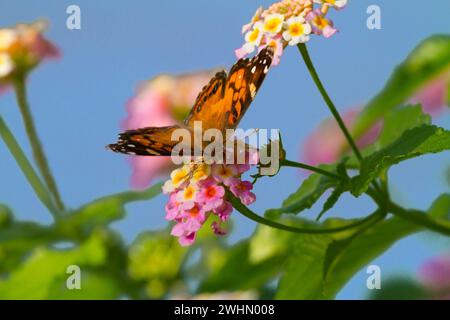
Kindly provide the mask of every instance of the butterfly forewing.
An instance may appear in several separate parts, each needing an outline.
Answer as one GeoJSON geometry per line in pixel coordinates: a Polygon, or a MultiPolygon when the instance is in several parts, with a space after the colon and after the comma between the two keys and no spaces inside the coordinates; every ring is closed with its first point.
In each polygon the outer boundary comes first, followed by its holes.
{"type": "Polygon", "coordinates": [[[235,128],[238,124],[249,107],[262,83],[271,65],[273,56],[273,48],[269,46],[264,49],[252,59],[241,59],[233,66],[228,77],[224,96],[223,117],[221,124],[223,128],[221,129],[235,128]]]}
{"type": "Polygon", "coordinates": [[[210,81],[202,90],[197,97],[193,107],[184,122],[187,127],[193,128],[195,121],[201,121],[203,129],[216,128],[218,123],[221,119],[221,113],[223,102],[223,97],[227,79],[227,75],[225,71],[221,71],[216,73],[214,77],[210,81]]]}

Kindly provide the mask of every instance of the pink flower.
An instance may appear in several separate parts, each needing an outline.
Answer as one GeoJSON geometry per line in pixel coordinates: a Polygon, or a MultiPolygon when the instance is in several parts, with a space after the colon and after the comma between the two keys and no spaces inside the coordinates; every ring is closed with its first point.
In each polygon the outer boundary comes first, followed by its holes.
{"type": "Polygon", "coordinates": [[[221,224],[216,221],[214,221],[211,225],[211,227],[215,235],[221,236],[226,235],[227,231],[222,228],[221,224]]]}
{"type": "Polygon", "coordinates": [[[326,38],[328,38],[335,34],[338,30],[333,27],[333,22],[330,20],[325,18],[325,14],[319,9],[316,9],[308,14],[305,19],[311,24],[313,32],[314,33],[318,35],[322,35],[326,38]]]}
{"type": "Polygon", "coordinates": [[[225,194],[225,190],[223,186],[218,185],[216,181],[212,178],[209,178],[201,182],[201,188],[198,196],[196,201],[204,203],[204,210],[209,211],[219,207],[223,204],[223,198],[225,194]]]}
{"type": "Polygon", "coordinates": [[[419,271],[419,278],[422,284],[428,289],[435,292],[440,293],[450,293],[450,255],[448,254],[442,256],[431,259],[422,265],[419,271]]]}
{"type": "Polygon", "coordinates": [[[218,215],[222,222],[223,221],[227,221],[229,218],[233,210],[232,204],[227,201],[223,201],[222,205],[213,209],[214,214],[218,215]]]}
{"type": "Polygon", "coordinates": [[[414,104],[418,103],[422,104],[423,111],[433,116],[437,115],[444,110],[448,103],[447,99],[448,99],[449,94],[448,90],[450,82],[450,74],[448,72],[444,74],[433,79],[418,90],[410,101],[410,102],[414,104]]]}
{"type": "Polygon", "coordinates": [[[171,232],[172,235],[179,238],[179,243],[184,246],[193,244],[198,230],[205,224],[211,214],[216,215],[221,220],[212,223],[211,227],[215,234],[219,235],[223,235],[227,232],[222,228],[221,224],[228,220],[233,210],[231,203],[226,200],[226,188],[230,188],[231,192],[241,199],[242,202],[247,205],[256,201],[256,196],[250,191],[254,187],[250,182],[241,180],[241,175],[251,167],[244,165],[237,166],[235,165],[221,165],[215,164],[211,165],[193,162],[175,170],[171,174],[171,179],[166,182],[163,188],[165,194],[169,194],[169,199],[165,207],[167,220],[175,221],[176,223],[171,232]]]}
{"type": "MultiPolygon", "coordinates": [[[[162,126],[171,125],[182,122],[194,103],[197,95],[212,76],[214,72],[212,70],[192,74],[176,76],[162,75],[154,78],[139,85],[137,93],[133,98],[129,100],[126,106],[127,115],[122,124],[122,128],[126,130],[150,126],[162,126]]],[[[169,157],[155,157],[135,156],[130,159],[132,169],[131,182],[132,187],[141,189],[146,187],[157,177],[168,173],[174,167],[169,157]]]]}
{"type": "MultiPolygon", "coordinates": [[[[330,163],[334,163],[342,156],[346,149],[347,145],[345,137],[334,119],[330,118],[330,119],[325,120],[313,134],[309,136],[303,146],[302,155],[301,157],[304,162],[311,165],[330,163]]],[[[358,147],[363,148],[375,142],[381,130],[381,122],[372,127],[372,129],[358,140],[357,143],[358,147]]],[[[343,113],[343,120],[347,127],[351,128],[359,112],[359,109],[353,108],[343,113]]]]}
{"type": "Polygon", "coordinates": [[[248,54],[248,52],[242,47],[240,48],[239,48],[235,50],[235,54],[237,58],[237,59],[241,59],[247,56],[248,54]]]}
{"type": "Polygon", "coordinates": [[[253,185],[251,182],[247,181],[243,181],[239,179],[234,178],[231,183],[230,187],[230,191],[237,197],[240,199],[243,204],[248,205],[252,203],[256,200],[256,198],[255,194],[250,191],[253,189],[253,185]]]}
{"type": "Polygon", "coordinates": [[[212,174],[214,178],[215,179],[219,182],[226,184],[224,185],[228,185],[227,181],[231,178],[235,177],[236,176],[245,171],[239,171],[236,165],[235,165],[216,164],[212,166],[212,174]]]}
{"type": "Polygon", "coordinates": [[[187,232],[183,223],[178,223],[172,228],[171,235],[172,235],[179,238],[179,242],[181,246],[188,246],[193,244],[195,240],[196,234],[196,232],[187,232]]]}
{"type": "Polygon", "coordinates": [[[177,216],[179,212],[180,208],[180,203],[175,199],[177,198],[175,193],[174,193],[169,196],[169,200],[165,207],[166,213],[166,217],[164,217],[168,220],[174,220],[177,216]]]}

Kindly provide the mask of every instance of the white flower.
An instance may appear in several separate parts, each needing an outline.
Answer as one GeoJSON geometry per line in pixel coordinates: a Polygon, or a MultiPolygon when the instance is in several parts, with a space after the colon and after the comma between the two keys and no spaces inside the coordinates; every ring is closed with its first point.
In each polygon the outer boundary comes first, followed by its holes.
{"type": "Polygon", "coordinates": [[[341,9],[345,7],[347,3],[347,0],[314,0],[315,3],[322,4],[327,4],[337,9],[341,9]]]}
{"type": "Polygon", "coordinates": [[[280,14],[276,13],[275,14],[271,14],[266,16],[264,20],[264,26],[263,30],[268,33],[272,35],[274,35],[280,32],[282,28],[284,20],[284,16],[280,14]]]}
{"type": "Polygon", "coordinates": [[[254,25],[252,30],[248,32],[245,36],[245,39],[246,43],[242,46],[243,50],[247,53],[250,53],[254,51],[255,47],[259,45],[263,36],[263,24],[260,22],[256,22],[254,25]]]}
{"type": "Polygon", "coordinates": [[[252,18],[251,22],[247,24],[242,27],[242,34],[243,34],[250,30],[252,25],[256,23],[256,22],[260,20],[262,12],[263,12],[263,8],[261,5],[256,11],[253,17],[252,18]]]}
{"type": "Polygon", "coordinates": [[[14,64],[9,55],[9,54],[4,53],[0,53],[0,78],[8,75],[14,68],[14,64]]]}
{"type": "Polygon", "coordinates": [[[309,35],[311,32],[311,26],[307,23],[303,17],[299,16],[297,17],[293,17],[286,21],[286,31],[283,32],[283,38],[290,43],[288,44],[294,46],[299,43],[303,43],[309,41],[309,35]]]}

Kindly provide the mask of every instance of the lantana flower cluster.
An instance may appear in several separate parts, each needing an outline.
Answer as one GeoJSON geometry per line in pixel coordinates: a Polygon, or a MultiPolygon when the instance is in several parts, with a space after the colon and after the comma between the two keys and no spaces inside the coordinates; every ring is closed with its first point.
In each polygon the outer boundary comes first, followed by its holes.
{"type": "Polygon", "coordinates": [[[35,67],[39,63],[46,58],[54,58],[59,56],[59,51],[55,46],[43,37],[43,33],[47,27],[45,21],[38,21],[31,24],[19,24],[13,28],[6,28],[0,29],[0,85],[6,85],[16,73],[24,73],[35,67]]]}
{"type": "Polygon", "coordinates": [[[277,65],[285,47],[289,45],[292,46],[309,41],[311,34],[322,35],[328,39],[337,32],[333,25],[332,21],[326,18],[329,8],[340,9],[344,8],[348,0],[284,0],[271,5],[266,11],[261,7],[257,9],[250,23],[243,26],[242,33],[245,34],[245,42],[243,46],[235,51],[236,56],[240,58],[244,57],[257,49],[259,50],[268,45],[274,46],[275,54],[272,64],[277,65]],[[315,4],[320,6],[315,8],[315,4]]]}
{"type": "Polygon", "coordinates": [[[250,164],[214,164],[210,165],[203,162],[191,162],[175,170],[170,174],[170,179],[166,181],[163,187],[163,192],[169,195],[169,200],[165,207],[166,213],[166,219],[175,223],[171,231],[172,235],[179,238],[179,243],[183,246],[188,246],[194,243],[197,233],[212,215],[217,217],[211,224],[211,228],[216,235],[223,235],[227,233],[222,224],[228,220],[233,210],[231,203],[226,198],[226,190],[229,190],[232,194],[240,199],[243,204],[248,205],[252,203],[256,200],[255,194],[251,191],[254,185],[249,181],[242,180],[242,174],[250,169],[250,164]]]}

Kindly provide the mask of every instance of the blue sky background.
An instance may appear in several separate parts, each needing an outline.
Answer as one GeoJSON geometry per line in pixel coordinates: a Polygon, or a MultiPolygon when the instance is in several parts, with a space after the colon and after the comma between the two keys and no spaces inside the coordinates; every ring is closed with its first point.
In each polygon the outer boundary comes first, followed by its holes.
{"type": "MultiPolygon", "coordinates": [[[[272,1],[226,1],[208,0],[186,1],[110,1],[102,0],[48,1],[0,0],[0,25],[5,26],[44,17],[52,24],[47,36],[61,48],[63,55],[59,61],[45,63],[34,72],[29,83],[29,97],[39,132],[66,203],[74,208],[97,197],[127,189],[130,171],[124,157],[105,151],[104,145],[114,141],[121,121],[125,115],[124,104],[133,94],[137,84],[162,72],[179,73],[220,66],[230,66],[235,60],[233,50],[242,44],[241,28],[251,17],[259,5],[267,6],[272,1]],[[66,30],[66,7],[71,4],[80,5],[82,13],[82,30],[66,30]]],[[[450,1],[435,0],[425,6],[419,1],[382,1],[350,0],[347,9],[330,14],[341,32],[330,39],[313,37],[309,45],[310,52],[323,81],[340,110],[363,104],[383,86],[391,71],[423,38],[435,33],[448,33],[450,29],[450,1]],[[382,30],[366,29],[366,8],[371,4],[380,5],[382,15],[382,30]]],[[[241,127],[280,128],[289,158],[297,158],[300,145],[322,119],[328,117],[328,111],[301,61],[296,49],[288,48],[278,67],[272,69],[257,97],[241,123],[241,127]]],[[[391,180],[396,199],[408,206],[424,209],[441,193],[450,190],[443,175],[450,162],[450,153],[429,156],[403,163],[391,170],[391,180]]],[[[4,145],[0,142],[0,202],[9,204],[20,219],[31,219],[49,223],[50,216],[35,196],[4,145]]],[[[439,237],[422,234],[401,241],[374,262],[381,267],[383,278],[396,274],[415,273],[420,263],[448,247],[449,241],[439,237]]],[[[163,207],[166,198],[161,196],[153,201],[131,205],[127,218],[114,225],[129,243],[139,232],[165,226],[163,207]]],[[[261,180],[256,189],[258,200],[252,207],[259,212],[277,205],[298,186],[302,175],[286,169],[274,179],[261,180]]],[[[30,151],[13,94],[0,96],[0,111],[27,152],[30,151]]],[[[346,196],[332,211],[336,216],[351,217],[369,213],[373,206],[365,197],[355,200],[346,196]]],[[[350,299],[366,297],[366,271],[362,269],[337,297],[350,299]]],[[[235,213],[235,229],[230,237],[232,242],[251,234],[255,223],[235,213]]],[[[450,129],[450,112],[435,121],[450,129]]],[[[319,205],[308,214],[316,214],[319,205]]]]}

